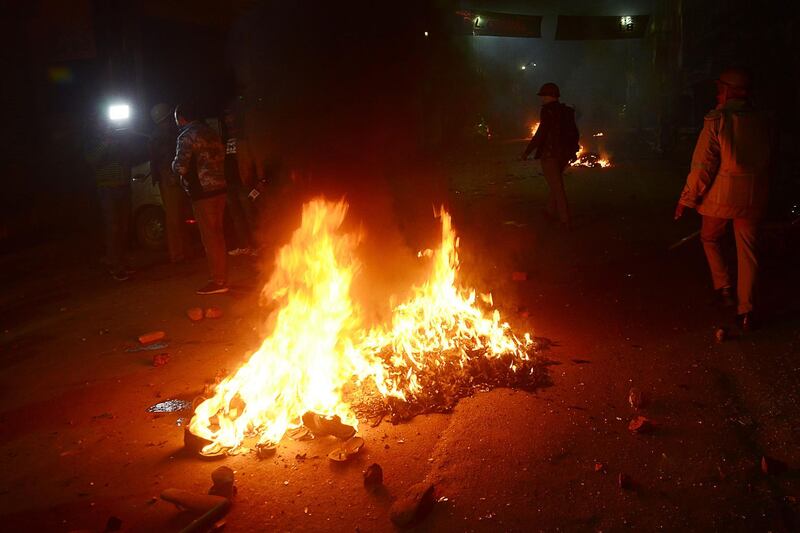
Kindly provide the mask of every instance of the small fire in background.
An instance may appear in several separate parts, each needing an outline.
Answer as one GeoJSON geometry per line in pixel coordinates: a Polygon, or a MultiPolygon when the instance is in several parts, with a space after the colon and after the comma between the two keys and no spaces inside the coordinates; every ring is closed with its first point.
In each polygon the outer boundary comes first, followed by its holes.
{"type": "Polygon", "coordinates": [[[602,132],[598,132],[592,135],[594,137],[603,137],[604,135],[604,133],[602,132]]]}
{"type": "Polygon", "coordinates": [[[412,288],[411,299],[395,307],[389,324],[365,329],[358,306],[351,300],[350,289],[358,268],[355,251],[360,236],[340,232],[348,207],[346,203],[317,199],[303,205],[301,225],[278,252],[273,275],[262,291],[262,298],[280,306],[271,318],[272,332],[238,371],[219,382],[212,395],[197,406],[189,427],[192,434],[210,442],[200,452],[207,455],[244,453],[249,450],[244,440],[253,439],[256,447],[274,447],[287,431],[300,428],[306,420],[328,420],[357,429],[357,418],[351,405],[353,392],[371,385],[388,409],[402,418],[421,412],[451,407],[458,398],[480,387],[524,385],[538,377],[535,350],[541,346],[527,333],[518,337],[500,317],[489,294],[477,296],[475,290],[458,285],[458,240],[448,212],[440,210],[442,243],[438,249],[421,253],[420,258],[432,260],[430,277],[422,286],[412,288]]]}
{"type": "Polygon", "coordinates": [[[573,167],[604,168],[612,167],[610,160],[601,156],[599,153],[586,151],[584,147],[581,145],[576,160],[569,164],[573,167]]]}
{"type": "Polygon", "coordinates": [[[530,135],[531,137],[535,136],[536,132],[537,132],[540,125],[540,122],[537,121],[530,126],[530,135]]]}

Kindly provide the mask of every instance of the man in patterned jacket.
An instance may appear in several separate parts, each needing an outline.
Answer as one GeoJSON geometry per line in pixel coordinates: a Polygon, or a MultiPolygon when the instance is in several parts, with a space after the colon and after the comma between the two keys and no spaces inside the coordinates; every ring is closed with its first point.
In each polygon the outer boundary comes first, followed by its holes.
{"type": "Polygon", "coordinates": [[[202,120],[194,107],[187,104],[181,104],[176,107],[174,114],[176,123],[180,129],[175,158],[172,164],[173,171],[180,176],[181,183],[190,198],[205,250],[211,277],[206,285],[197,290],[198,294],[215,294],[227,292],[227,256],[223,225],[226,197],[226,186],[224,174],[224,164],[225,150],[218,134],[202,120]]]}
{"type": "Polygon", "coordinates": [[[722,73],[717,81],[717,107],[705,116],[704,125],[696,145],[689,174],[675,211],[675,220],[682,216],[686,208],[696,209],[702,216],[701,238],[711,272],[714,288],[725,305],[737,305],[738,322],[744,330],[753,328],[753,294],[758,268],[756,249],[758,224],[767,206],[770,171],[772,135],[769,115],[753,108],[750,102],[750,78],[746,71],[739,69],[728,69],[722,73]],[[729,221],[733,224],[738,260],[737,302],[733,297],[731,276],[722,252],[722,239],[729,221]]]}

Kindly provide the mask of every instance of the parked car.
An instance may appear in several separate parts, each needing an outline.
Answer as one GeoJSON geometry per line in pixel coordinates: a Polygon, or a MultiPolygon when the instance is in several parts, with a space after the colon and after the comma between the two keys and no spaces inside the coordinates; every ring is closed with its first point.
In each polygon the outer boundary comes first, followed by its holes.
{"type": "MultiPolygon", "coordinates": [[[[133,232],[137,243],[144,248],[158,250],[166,248],[166,231],[164,207],[159,188],[151,179],[150,166],[149,162],[144,162],[132,167],[132,210],[133,232]]],[[[187,225],[192,227],[196,225],[189,202],[187,202],[184,219],[187,225]]]]}

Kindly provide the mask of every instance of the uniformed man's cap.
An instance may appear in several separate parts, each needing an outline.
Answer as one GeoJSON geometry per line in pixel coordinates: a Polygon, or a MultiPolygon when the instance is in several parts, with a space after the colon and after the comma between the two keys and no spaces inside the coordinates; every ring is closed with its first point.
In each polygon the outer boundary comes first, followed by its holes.
{"type": "Polygon", "coordinates": [[[555,83],[549,82],[542,85],[537,95],[542,96],[560,97],[560,91],[558,86],[555,83]]]}

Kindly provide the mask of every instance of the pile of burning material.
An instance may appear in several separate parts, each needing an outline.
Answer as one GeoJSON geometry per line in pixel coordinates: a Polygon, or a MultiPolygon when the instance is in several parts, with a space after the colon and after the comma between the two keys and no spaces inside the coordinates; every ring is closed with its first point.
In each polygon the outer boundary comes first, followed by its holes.
{"type": "Polygon", "coordinates": [[[358,268],[355,252],[359,237],[339,232],[348,204],[317,199],[304,205],[301,225],[277,255],[274,273],[262,292],[263,299],[279,304],[271,319],[272,332],[239,370],[216,385],[212,396],[198,404],[189,427],[192,434],[206,443],[201,452],[206,455],[245,453],[251,449],[273,449],[287,432],[328,433],[350,442],[359,425],[352,405],[371,395],[383,400],[383,412],[399,413],[400,419],[421,412],[446,409],[478,387],[521,386],[539,381],[543,376],[535,356],[537,345],[528,333],[517,337],[494,309],[491,295],[476,296],[475,291],[457,286],[458,243],[449,214],[441,210],[442,242],[440,249],[419,254],[433,263],[429,281],[413,290],[411,299],[395,307],[390,325],[364,329],[358,309],[349,296],[351,285],[358,268]]]}
{"type": "Polygon", "coordinates": [[[595,152],[588,152],[581,146],[576,159],[570,165],[574,167],[603,168],[611,167],[611,162],[606,158],[604,158],[599,154],[595,152]]]}
{"type": "Polygon", "coordinates": [[[380,358],[385,375],[375,384],[386,399],[386,411],[391,413],[394,419],[404,419],[423,412],[446,411],[452,408],[458,399],[474,392],[498,386],[525,386],[540,382],[542,375],[533,355],[539,346],[528,333],[519,338],[501,318],[497,309],[484,314],[481,307],[491,308],[493,302],[490,294],[480,294],[478,305],[475,290],[459,288],[457,281],[459,262],[457,250],[459,243],[448,212],[441,211],[442,239],[440,248],[419,253],[421,257],[430,257],[433,263],[430,277],[422,286],[414,288],[412,298],[394,308],[391,327],[385,330],[371,331],[364,343],[380,358]]]}

